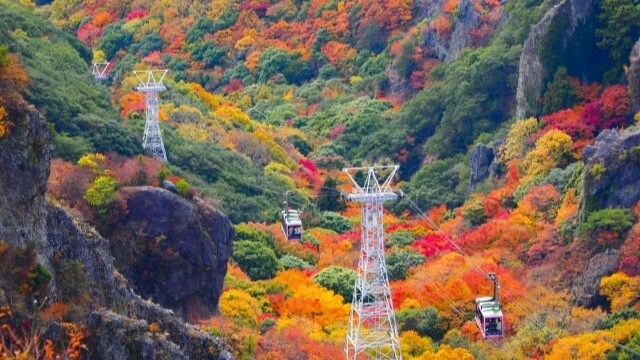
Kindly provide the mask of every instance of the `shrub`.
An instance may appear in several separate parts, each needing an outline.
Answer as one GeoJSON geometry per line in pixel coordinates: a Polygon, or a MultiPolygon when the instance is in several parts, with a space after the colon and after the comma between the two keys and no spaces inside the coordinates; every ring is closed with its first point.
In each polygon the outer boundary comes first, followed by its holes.
{"type": "Polygon", "coordinates": [[[180,196],[186,197],[188,193],[190,188],[190,184],[184,179],[180,179],[175,184],[177,192],[180,196]]]}
{"type": "Polygon", "coordinates": [[[421,254],[416,253],[409,250],[399,250],[389,255],[386,260],[389,280],[401,280],[405,279],[409,268],[415,266],[425,263],[425,257],[421,254]]]}
{"type": "Polygon", "coordinates": [[[272,249],[259,242],[247,241],[236,241],[234,245],[233,258],[244,272],[253,280],[260,280],[273,278],[281,267],[275,254],[272,249]]]}
{"type": "Polygon", "coordinates": [[[295,256],[290,254],[285,254],[287,255],[282,256],[279,260],[280,265],[286,270],[295,269],[303,270],[307,269],[311,269],[314,267],[307,262],[295,256]]]}
{"type": "Polygon", "coordinates": [[[332,230],[340,234],[353,229],[353,225],[349,219],[337,213],[329,211],[324,211],[322,217],[320,227],[332,230]]]}
{"type": "Polygon", "coordinates": [[[407,231],[398,231],[388,235],[388,239],[389,239],[386,243],[386,247],[391,247],[396,246],[400,248],[404,248],[404,247],[412,244],[416,239],[414,235],[407,231]]]}
{"type": "Polygon", "coordinates": [[[336,266],[329,266],[313,276],[313,280],[320,285],[342,296],[345,302],[351,302],[353,298],[354,286],[356,279],[356,274],[354,270],[349,269],[336,266]]]}
{"type": "Polygon", "coordinates": [[[608,209],[605,209],[593,212],[588,215],[587,220],[581,225],[581,229],[589,231],[602,230],[622,232],[627,230],[633,226],[635,218],[632,212],[628,209],[612,208],[608,209]]]}
{"type": "Polygon", "coordinates": [[[427,336],[437,341],[438,340],[442,339],[448,327],[447,320],[441,316],[436,308],[430,306],[425,308],[400,310],[396,314],[396,318],[398,323],[398,327],[403,331],[415,331],[422,336],[427,336]]]}
{"type": "Polygon", "coordinates": [[[271,232],[264,230],[258,229],[250,226],[246,224],[240,224],[235,226],[236,234],[235,241],[246,241],[257,242],[262,244],[266,246],[272,250],[278,258],[282,255],[271,232]]]}

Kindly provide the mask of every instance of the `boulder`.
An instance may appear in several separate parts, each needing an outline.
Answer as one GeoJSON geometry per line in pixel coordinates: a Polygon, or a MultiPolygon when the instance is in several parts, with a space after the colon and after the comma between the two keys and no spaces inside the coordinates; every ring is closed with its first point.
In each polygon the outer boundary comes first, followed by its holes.
{"type": "Polygon", "coordinates": [[[167,190],[175,194],[177,194],[177,189],[174,183],[168,180],[164,180],[162,183],[162,188],[167,190]]]}
{"type": "MultiPolygon", "coordinates": [[[[498,159],[493,148],[480,143],[473,150],[470,156],[470,180],[467,192],[467,194],[471,194],[479,184],[489,177],[491,171],[492,165],[498,159]]],[[[498,166],[494,166],[495,169],[498,166]]]]}
{"type": "Polygon", "coordinates": [[[215,313],[227,268],[227,262],[233,251],[234,228],[226,216],[200,201],[196,202],[189,201],[166,190],[152,187],[125,188],[120,193],[126,202],[126,215],[111,225],[107,237],[111,245],[111,249],[116,261],[116,265],[133,286],[137,293],[175,311],[185,318],[192,310],[205,316],[215,313]]]}
{"type": "Polygon", "coordinates": [[[636,205],[640,198],[640,127],[635,126],[624,130],[615,129],[601,131],[593,145],[585,147],[583,151],[583,160],[585,164],[582,181],[582,198],[580,206],[580,218],[585,219],[588,212],[595,209],[624,207],[629,208],[636,205]]]}
{"type": "Polygon", "coordinates": [[[620,252],[617,250],[610,251],[597,254],[591,258],[583,272],[573,281],[570,292],[574,303],[580,306],[591,307],[595,307],[603,304],[603,299],[599,294],[600,279],[611,274],[617,269],[619,260],[620,252]]]}
{"type": "MultiPolygon", "coordinates": [[[[85,324],[91,335],[87,338],[85,343],[89,349],[87,358],[92,360],[123,359],[233,359],[227,346],[220,338],[209,335],[198,328],[184,322],[171,311],[151,302],[144,300],[134,292],[126,279],[118,272],[109,248],[109,242],[103,238],[91,227],[82,223],[78,223],[62,208],[48,204],[47,229],[47,247],[56,259],[49,259],[50,263],[77,260],[83,264],[84,270],[92,284],[90,291],[99,309],[93,311],[86,320],[85,324]],[[150,331],[149,324],[155,324],[159,329],[157,335],[150,331]],[[117,314],[109,309],[119,309],[117,314]]],[[[59,296],[59,292],[54,289],[52,293],[54,302],[59,296]]],[[[60,269],[53,267],[54,278],[59,276],[60,269]]]]}

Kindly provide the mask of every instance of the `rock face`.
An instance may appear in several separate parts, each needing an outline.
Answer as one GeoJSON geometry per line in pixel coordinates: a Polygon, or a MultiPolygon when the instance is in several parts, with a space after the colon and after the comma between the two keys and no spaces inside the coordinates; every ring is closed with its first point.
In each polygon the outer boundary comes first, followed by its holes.
{"type": "Polygon", "coordinates": [[[550,37],[560,37],[559,42],[566,46],[568,40],[575,30],[580,20],[590,15],[595,11],[599,0],[564,0],[547,12],[541,21],[532,28],[528,38],[525,42],[520,59],[518,85],[516,98],[517,102],[516,114],[518,119],[522,119],[532,115],[538,100],[542,95],[545,78],[549,77],[548,70],[544,68],[541,50],[544,41],[549,41],[550,37]]]}
{"type": "Polygon", "coordinates": [[[626,71],[627,78],[629,90],[629,94],[632,101],[633,113],[640,111],[640,38],[635,44],[632,50],[630,57],[630,64],[626,71]]]}
{"type": "Polygon", "coordinates": [[[471,194],[480,183],[490,176],[492,166],[495,162],[497,166],[497,157],[494,148],[480,143],[475,147],[470,156],[470,180],[467,194],[471,194]]]}
{"type": "Polygon", "coordinates": [[[137,293],[177,312],[186,318],[190,310],[195,306],[206,315],[214,314],[218,302],[227,268],[227,262],[232,253],[233,247],[234,229],[228,218],[212,208],[202,203],[194,203],[163,189],[143,187],[125,189],[120,192],[126,201],[127,214],[119,221],[111,226],[107,235],[118,267],[132,284],[137,293]]]}
{"type": "Polygon", "coordinates": [[[606,130],[600,133],[592,146],[585,147],[583,153],[583,159],[585,163],[585,170],[583,174],[583,180],[582,201],[580,207],[580,218],[584,219],[589,210],[613,207],[633,207],[640,199],[640,127],[632,127],[625,130],[606,130]]]}
{"type": "MultiPolygon", "coordinates": [[[[442,61],[448,62],[454,60],[462,49],[470,44],[472,30],[476,29],[480,24],[480,14],[474,8],[471,0],[460,0],[458,7],[458,14],[455,18],[451,35],[446,39],[441,38],[434,30],[427,31],[423,40],[422,45],[433,49],[437,57],[442,61]]],[[[426,10],[431,16],[435,15],[432,10],[426,10]]],[[[441,4],[436,3],[431,6],[435,5],[441,8],[441,4]]]]}
{"type": "MultiPolygon", "coordinates": [[[[220,339],[209,335],[194,326],[186,324],[170,311],[142,299],[128,286],[128,282],[117,270],[110,252],[108,242],[87,225],[77,223],[61,208],[49,204],[47,220],[47,246],[56,259],[65,261],[80,260],[92,284],[92,298],[99,302],[103,309],[92,313],[85,323],[92,334],[87,343],[89,349],[88,358],[97,360],[110,359],[232,359],[230,352],[220,339]],[[154,322],[163,334],[153,334],[148,327],[154,322]],[[107,309],[118,309],[119,315],[107,309]]],[[[59,269],[55,269],[54,275],[58,276],[59,269]]]]}
{"type": "Polygon", "coordinates": [[[594,307],[600,304],[602,299],[598,292],[600,281],[601,278],[609,275],[614,272],[617,268],[620,254],[618,250],[614,250],[604,253],[599,253],[590,259],[585,269],[573,282],[570,290],[574,303],[581,306],[594,307]]]}
{"type": "MultiPolygon", "coordinates": [[[[90,359],[233,359],[227,347],[220,338],[214,337],[183,321],[171,311],[144,300],[133,291],[126,280],[117,270],[107,241],[88,225],[78,224],[61,208],[48,204],[45,195],[50,163],[49,132],[47,124],[33,107],[20,103],[20,109],[9,109],[9,118],[13,125],[9,134],[0,138],[0,234],[0,240],[22,246],[34,242],[39,261],[53,273],[49,301],[54,302],[62,297],[61,284],[56,282],[64,269],[53,264],[80,261],[90,284],[88,290],[92,298],[82,311],[94,311],[84,324],[93,336],[84,340],[89,349],[85,356],[90,359]],[[148,326],[154,322],[159,330],[153,333],[148,326]],[[108,309],[117,310],[117,314],[108,309]]],[[[226,262],[231,251],[232,229],[224,216],[205,206],[199,206],[189,215],[201,220],[200,231],[212,239],[220,236],[220,243],[204,245],[193,249],[193,253],[199,252],[203,263],[191,264],[194,271],[205,265],[212,266],[206,272],[208,279],[196,274],[197,281],[211,287],[208,299],[216,305],[226,268],[226,262]]],[[[188,228],[195,223],[184,218],[178,219],[164,218],[165,222],[180,221],[188,228]]]]}
{"type": "Polygon", "coordinates": [[[38,249],[42,248],[46,235],[45,223],[46,217],[45,194],[47,181],[49,174],[50,146],[49,148],[50,135],[48,127],[44,120],[34,108],[26,106],[22,109],[9,111],[9,117],[13,123],[10,133],[0,138],[0,190],[2,194],[0,198],[0,239],[23,246],[28,242],[35,242],[38,249]]]}

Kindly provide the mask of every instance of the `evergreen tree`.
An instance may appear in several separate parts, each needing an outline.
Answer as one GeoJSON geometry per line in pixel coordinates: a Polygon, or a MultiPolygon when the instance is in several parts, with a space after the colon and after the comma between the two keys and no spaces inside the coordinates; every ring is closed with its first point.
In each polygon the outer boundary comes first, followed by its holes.
{"type": "Polygon", "coordinates": [[[548,86],[544,96],[543,114],[550,114],[560,110],[568,108],[574,105],[578,100],[576,89],[571,83],[567,71],[566,67],[559,67],[555,73],[553,81],[548,86]]]}
{"type": "Polygon", "coordinates": [[[339,192],[337,189],[337,183],[335,179],[331,177],[327,177],[320,191],[316,204],[318,208],[325,211],[329,211],[338,212],[344,210],[346,206],[344,201],[339,194],[339,192]]]}
{"type": "MultiPolygon", "coordinates": [[[[610,52],[611,56],[615,63],[614,68],[609,71],[617,74],[622,75],[622,66],[628,62],[630,52],[633,45],[640,35],[640,10],[636,0],[604,0],[601,4],[601,12],[599,16],[605,28],[595,30],[597,35],[601,40],[597,45],[610,52]]],[[[618,80],[612,78],[609,80],[618,80]]]]}

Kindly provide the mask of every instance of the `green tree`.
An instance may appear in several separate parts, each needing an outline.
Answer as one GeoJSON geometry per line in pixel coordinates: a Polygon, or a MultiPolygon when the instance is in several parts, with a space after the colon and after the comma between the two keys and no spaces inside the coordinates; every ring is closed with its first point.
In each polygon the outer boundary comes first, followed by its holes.
{"type": "Polygon", "coordinates": [[[327,211],[322,213],[322,219],[320,225],[323,228],[332,230],[338,233],[343,233],[353,229],[353,225],[350,220],[343,216],[335,212],[327,211]]]}
{"type": "Polygon", "coordinates": [[[277,245],[274,237],[271,232],[251,227],[245,224],[240,224],[235,226],[236,234],[235,241],[247,241],[258,242],[270,248],[275,254],[278,258],[281,256],[281,252],[277,245]]]}
{"type": "Polygon", "coordinates": [[[196,43],[192,50],[192,59],[202,62],[206,68],[212,68],[216,65],[220,64],[226,55],[226,51],[224,49],[217,46],[210,40],[204,40],[196,43]]]}
{"type": "Polygon", "coordinates": [[[320,190],[320,192],[316,202],[317,207],[322,210],[329,211],[338,212],[344,210],[346,207],[345,203],[337,189],[337,181],[332,177],[327,177],[324,182],[320,190]]]}
{"type": "Polygon", "coordinates": [[[281,267],[275,254],[270,248],[260,242],[248,241],[234,241],[233,258],[244,272],[253,280],[261,280],[273,278],[281,267]]]}
{"type": "Polygon", "coordinates": [[[563,109],[569,108],[578,102],[577,92],[575,88],[571,83],[567,71],[566,67],[559,67],[555,73],[553,81],[550,82],[544,95],[543,114],[550,114],[563,109]]]}
{"type": "Polygon", "coordinates": [[[627,63],[630,52],[633,45],[640,35],[640,11],[633,0],[603,0],[600,5],[601,9],[600,20],[604,24],[604,28],[596,29],[596,34],[602,40],[597,44],[602,48],[609,51],[619,71],[621,72],[623,64],[627,63]]]}
{"type": "Polygon", "coordinates": [[[191,187],[189,183],[184,179],[180,179],[175,184],[178,195],[185,197],[186,197],[191,187]]]}
{"type": "Polygon", "coordinates": [[[632,212],[628,209],[614,208],[606,209],[593,212],[589,214],[586,220],[582,225],[583,229],[588,231],[601,230],[620,232],[625,231],[632,227],[635,221],[635,218],[632,212]]]}
{"type": "Polygon", "coordinates": [[[103,51],[107,59],[111,59],[114,57],[118,50],[130,45],[132,41],[132,36],[122,29],[122,23],[115,23],[106,25],[98,42],[98,49],[103,51]]]}
{"type": "Polygon", "coordinates": [[[386,37],[382,28],[379,24],[374,21],[371,21],[359,27],[356,36],[356,42],[355,47],[360,51],[365,50],[369,50],[377,54],[383,51],[387,45],[386,37]]]}
{"type": "Polygon", "coordinates": [[[105,206],[110,202],[118,198],[116,190],[117,181],[109,176],[105,175],[97,177],[87,191],[84,198],[90,205],[97,208],[106,209],[105,206]]]}
{"type": "Polygon", "coordinates": [[[285,270],[294,269],[304,270],[307,269],[312,269],[313,266],[307,262],[291,254],[286,254],[279,259],[280,264],[285,270]]]}
{"type": "Polygon", "coordinates": [[[427,336],[437,341],[442,339],[448,328],[448,322],[444,317],[440,316],[438,310],[435,308],[430,306],[425,308],[415,308],[403,310],[396,312],[396,317],[399,328],[403,331],[408,331],[412,330],[423,336],[427,336]]]}
{"type": "Polygon", "coordinates": [[[313,280],[320,285],[342,296],[345,302],[351,302],[353,298],[354,286],[356,278],[356,274],[354,270],[349,269],[337,266],[329,266],[313,276],[313,280]]]}
{"type": "Polygon", "coordinates": [[[386,243],[386,247],[390,248],[396,246],[399,248],[404,248],[404,247],[412,244],[416,239],[414,235],[407,231],[397,231],[388,235],[388,240],[386,243]]]}
{"type": "Polygon", "coordinates": [[[405,279],[409,268],[415,266],[425,263],[425,257],[421,254],[416,253],[412,251],[403,249],[392,253],[386,258],[388,274],[389,280],[401,280],[405,279]]]}
{"type": "Polygon", "coordinates": [[[10,63],[10,59],[8,56],[8,48],[5,46],[0,46],[0,68],[8,66],[10,63]]]}
{"type": "Polygon", "coordinates": [[[284,50],[275,48],[269,48],[263,52],[260,57],[258,69],[258,81],[262,82],[266,82],[273,76],[279,73],[283,73],[290,66],[291,60],[289,53],[284,50]]]}

